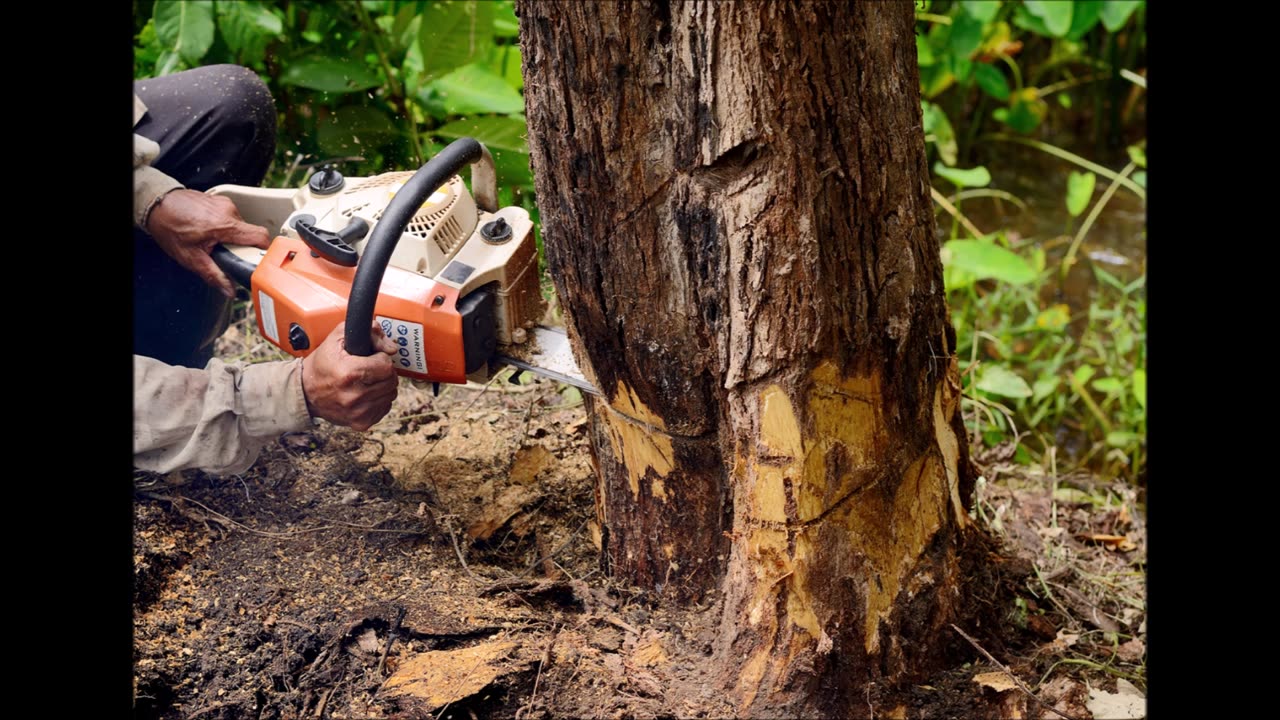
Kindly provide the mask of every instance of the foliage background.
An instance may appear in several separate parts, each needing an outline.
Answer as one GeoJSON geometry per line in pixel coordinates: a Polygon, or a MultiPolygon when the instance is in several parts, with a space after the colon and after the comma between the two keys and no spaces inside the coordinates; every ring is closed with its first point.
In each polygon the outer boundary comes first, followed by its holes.
{"type": "MultiPolygon", "coordinates": [[[[917,0],[916,5],[924,139],[928,146],[947,290],[958,332],[970,432],[996,455],[1057,473],[1075,466],[1145,485],[1146,405],[1146,64],[1145,1],[1137,0],[917,0]]],[[[333,161],[346,174],[360,176],[417,167],[451,140],[470,135],[484,143],[496,157],[501,205],[522,205],[538,220],[527,150],[518,30],[511,0],[342,0],[331,2],[228,0],[134,0],[134,76],[140,80],[208,64],[235,63],[255,69],[275,96],[280,119],[277,152],[266,185],[296,187],[320,164],[333,161]]]]}

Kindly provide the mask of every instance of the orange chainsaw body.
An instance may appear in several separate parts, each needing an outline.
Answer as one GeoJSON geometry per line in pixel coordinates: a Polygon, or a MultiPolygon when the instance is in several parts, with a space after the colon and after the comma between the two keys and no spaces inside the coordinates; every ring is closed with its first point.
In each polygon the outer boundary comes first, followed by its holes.
{"type": "MultiPolygon", "coordinates": [[[[348,300],[356,271],[314,256],[305,241],[278,235],[260,261],[250,280],[260,333],[291,356],[307,357],[346,317],[348,300]]],[[[423,276],[393,266],[386,269],[375,306],[375,320],[398,347],[394,362],[398,373],[421,381],[448,383],[466,383],[467,373],[463,333],[463,315],[459,312],[456,289],[423,276]]]]}

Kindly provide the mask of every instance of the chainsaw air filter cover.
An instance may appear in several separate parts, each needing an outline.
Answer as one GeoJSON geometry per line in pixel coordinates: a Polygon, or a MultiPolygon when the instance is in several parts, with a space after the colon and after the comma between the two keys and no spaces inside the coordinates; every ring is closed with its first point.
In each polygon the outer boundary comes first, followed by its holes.
{"type": "MultiPolygon", "coordinates": [[[[397,244],[390,261],[390,265],[431,277],[439,273],[475,230],[478,219],[476,204],[460,176],[454,175],[450,180],[432,193],[411,219],[397,244]]],[[[335,224],[340,227],[345,226],[352,217],[361,217],[372,225],[377,222],[395,194],[414,173],[410,172],[391,172],[363,179],[353,179],[346,190],[331,198],[315,199],[300,211],[307,212],[309,206],[336,202],[335,209],[342,219],[335,224]]],[[[363,251],[362,243],[357,243],[357,250],[363,251]]]]}

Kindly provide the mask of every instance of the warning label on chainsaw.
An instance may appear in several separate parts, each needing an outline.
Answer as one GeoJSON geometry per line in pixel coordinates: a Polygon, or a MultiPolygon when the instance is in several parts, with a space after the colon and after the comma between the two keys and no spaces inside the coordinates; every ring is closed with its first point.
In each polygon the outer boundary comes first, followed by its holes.
{"type": "Polygon", "coordinates": [[[261,315],[263,328],[270,340],[278,345],[280,343],[273,298],[260,290],[258,294],[258,304],[261,315]]]}
{"type": "Polygon", "coordinates": [[[385,335],[397,345],[397,354],[394,361],[399,369],[425,374],[427,373],[425,354],[423,325],[417,323],[376,315],[376,320],[385,335]]]}

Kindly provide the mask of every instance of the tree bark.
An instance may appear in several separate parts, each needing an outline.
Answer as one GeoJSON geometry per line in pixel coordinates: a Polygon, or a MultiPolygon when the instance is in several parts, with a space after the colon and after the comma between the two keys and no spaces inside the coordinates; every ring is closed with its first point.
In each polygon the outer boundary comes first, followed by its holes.
{"type": "Polygon", "coordinates": [[[621,580],[685,602],[719,590],[724,622],[716,657],[726,685],[743,714],[838,711],[872,678],[900,680],[932,667],[954,640],[948,628],[964,601],[959,575],[972,481],[959,409],[959,379],[929,192],[911,2],[538,2],[519,2],[530,149],[547,256],[579,363],[608,400],[590,405],[597,483],[598,540],[607,569],[621,580]]]}

